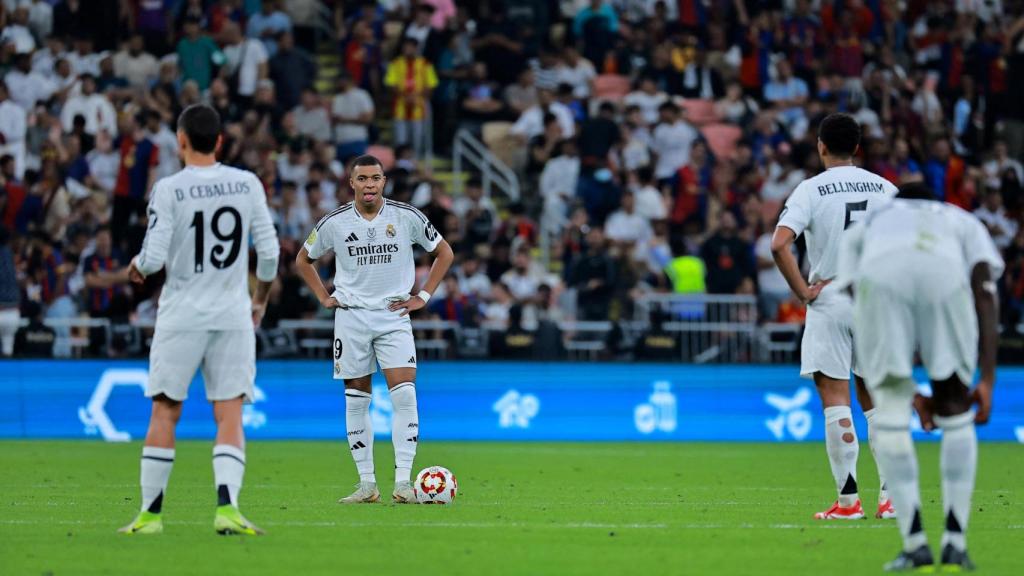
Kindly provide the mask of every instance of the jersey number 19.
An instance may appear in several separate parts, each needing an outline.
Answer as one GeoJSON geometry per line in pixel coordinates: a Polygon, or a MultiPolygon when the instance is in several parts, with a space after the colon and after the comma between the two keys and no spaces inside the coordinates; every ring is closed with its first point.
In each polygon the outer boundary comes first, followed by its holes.
{"type": "MultiPolygon", "coordinates": [[[[225,206],[218,209],[211,218],[211,231],[218,241],[231,243],[227,248],[219,242],[210,251],[210,262],[216,269],[223,269],[231,266],[237,258],[241,249],[242,231],[242,221],[240,213],[234,208],[229,206],[225,206]],[[224,215],[230,215],[231,222],[229,231],[222,230],[224,215]]],[[[196,211],[191,226],[195,231],[194,273],[203,273],[205,261],[205,219],[203,211],[196,211]]]]}

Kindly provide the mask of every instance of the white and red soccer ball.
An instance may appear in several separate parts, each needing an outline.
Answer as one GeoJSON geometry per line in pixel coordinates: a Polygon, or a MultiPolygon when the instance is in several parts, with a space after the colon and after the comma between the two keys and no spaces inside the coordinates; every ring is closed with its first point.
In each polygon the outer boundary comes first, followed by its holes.
{"type": "Polygon", "coordinates": [[[449,504],[455,500],[458,490],[457,480],[452,472],[444,467],[432,466],[419,472],[413,484],[413,490],[418,503],[423,504],[449,504]]]}

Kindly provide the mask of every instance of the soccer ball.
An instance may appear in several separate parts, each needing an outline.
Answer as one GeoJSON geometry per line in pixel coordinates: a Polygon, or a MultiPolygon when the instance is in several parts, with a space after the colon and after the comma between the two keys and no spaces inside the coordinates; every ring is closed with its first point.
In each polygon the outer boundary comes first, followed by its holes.
{"type": "Polygon", "coordinates": [[[449,504],[456,499],[458,488],[457,481],[453,473],[444,467],[435,466],[420,470],[413,485],[415,496],[419,504],[449,504]]]}

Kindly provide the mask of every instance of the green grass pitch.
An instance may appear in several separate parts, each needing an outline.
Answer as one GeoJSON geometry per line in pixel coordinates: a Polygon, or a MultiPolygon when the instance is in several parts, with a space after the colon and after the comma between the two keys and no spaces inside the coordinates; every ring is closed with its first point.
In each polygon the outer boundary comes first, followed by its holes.
{"type": "MultiPolygon", "coordinates": [[[[148,537],[115,534],[138,511],[138,444],[111,445],[92,441],[0,442],[0,575],[15,576],[194,574],[229,575],[496,575],[509,574],[736,575],[875,574],[900,548],[894,521],[815,522],[811,514],[830,505],[834,495],[822,444],[704,444],[423,443],[416,467],[438,464],[451,468],[459,479],[461,492],[454,506],[336,505],[357,480],[344,444],[321,442],[252,442],[248,449],[249,466],[241,499],[243,513],[269,532],[262,538],[219,537],[211,530],[215,500],[208,442],[181,442],[164,507],[165,534],[148,537]]],[[[983,575],[1024,575],[1024,447],[1008,444],[981,445],[979,476],[969,534],[970,551],[983,575]]],[[[942,525],[937,443],[919,446],[926,526],[935,545],[942,525]]],[[[867,505],[877,497],[877,476],[865,443],[860,466],[861,493],[867,505]]],[[[377,462],[382,489],[391,492],[391,442],[377,441],[377,462]]]]}

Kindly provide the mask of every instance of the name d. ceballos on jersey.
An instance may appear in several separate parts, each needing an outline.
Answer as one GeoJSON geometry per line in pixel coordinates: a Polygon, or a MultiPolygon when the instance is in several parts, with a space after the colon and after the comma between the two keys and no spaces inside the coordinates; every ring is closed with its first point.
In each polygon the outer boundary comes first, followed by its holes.
{"type": "Polygon", "coordinates": [[[193,199],[201,199],[248,194],[250,191],[249,183],[241,181],[229,182],[205,184],[199,184],[191,186],[186,189],[175,188],[176,201],[184,201],[187,197],[193,199]]]}

